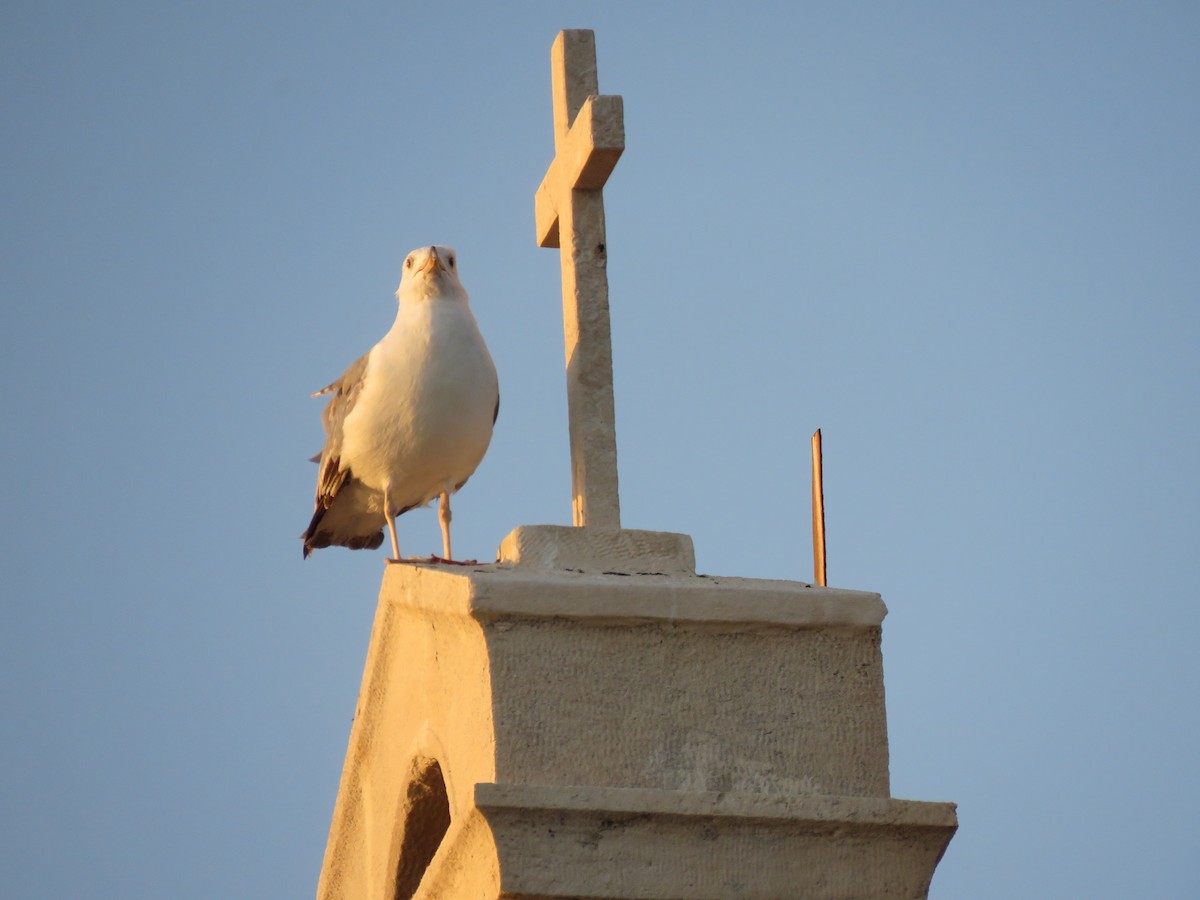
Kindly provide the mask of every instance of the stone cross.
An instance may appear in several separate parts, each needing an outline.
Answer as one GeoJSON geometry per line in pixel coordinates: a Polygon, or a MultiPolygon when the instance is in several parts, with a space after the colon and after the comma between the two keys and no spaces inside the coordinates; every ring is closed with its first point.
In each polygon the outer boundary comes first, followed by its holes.
{"type": "Polygon", "coordinates": [[[620,526],[604,210],[601,190],[624,148],[623,102],[620,96],[599,96],[594,33],[589,30],[565,30],[558,35],[551,52],[555,157],[535,195],[535,212],[538,246],[560,248],[573,498],[573,524],[619,530],[620,526]]]}

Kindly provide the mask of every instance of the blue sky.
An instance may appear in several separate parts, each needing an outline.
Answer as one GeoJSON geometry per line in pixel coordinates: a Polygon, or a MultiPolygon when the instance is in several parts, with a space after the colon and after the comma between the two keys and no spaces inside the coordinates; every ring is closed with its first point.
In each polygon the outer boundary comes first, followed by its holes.
{"type": "MultiPolygon", "coordinates": [[[[533,194],[552,155],[548,50],[561,27],[596,29],[601,91],[624,96],[628,147],[606,190],[623,523],[692,534],[704,573],[810,579],[808,438],[823,428],[830,584],[881,592],[889,608],[884,643],[894,796],[958,802],[961,826],[933,882],[933,898],[1194,897],[1198,742],[1195,557],[1200,490],[1200,226],[1200,10],[1189,3],[517,4],[49,3],[0,10],[3,93],[0,374],[8,392],[0,462],[7,477],[0,537],[5,627],[0,632],[0,881],[10,897],[297,897],[315,888],[383,567],[383,553],[322,552],[303,563],[297,538],[311,512],[322,388],[390,326],[402,258],[417,245],[452,244],[500,373],[504,406],[489,456],[455,503],[456,550],[486,559],[514,525],[571,520],[557,254],[534,245],[533,194]]],[[[435,515],[423,510],[400,520],[405,550],[428,553],[441,546],[435,515]]]]}

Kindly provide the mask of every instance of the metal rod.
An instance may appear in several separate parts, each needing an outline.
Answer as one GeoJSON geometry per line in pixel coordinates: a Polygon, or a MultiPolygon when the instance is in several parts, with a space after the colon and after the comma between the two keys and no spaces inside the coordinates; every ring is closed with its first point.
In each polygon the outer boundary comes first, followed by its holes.
{"type": "Polygon", "coordinates": [[[820,586],[826,586],[826,548],[823,493],[822,446],[821,432],[819,428],[812,436],[812,526],[814,561],[814,583],[820,586]]]}

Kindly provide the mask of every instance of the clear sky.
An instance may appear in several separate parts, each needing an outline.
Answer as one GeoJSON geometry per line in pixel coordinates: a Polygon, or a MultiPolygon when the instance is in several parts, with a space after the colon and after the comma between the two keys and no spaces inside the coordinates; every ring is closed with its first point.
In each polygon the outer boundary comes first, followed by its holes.
{"type": "MultiPolygon", "coordinates": [[[[935,899],[1200,897],[1196,550],[1200,504],[1200,7],[1193,3],[747,3],[303,4],[9,2],[0,12],[3,140],[0,144],[0,374],[5,388],[0,656],[0,883],[9,898],[295,898],[315,890],[385,556],[329,549],[302,563],[298,536],[311,514],[321,401],[308,398],[389,328],[403,256],[417,245],[452,244],[500,373],[504,405],[490,454],[455,503],[456,550],[485,560],[514,525],[570,522],[558,254],[534,246],[533,194],[552,156],[548,48],[561,27],[596,29],[601,91],[624,96],[628,147],[606,190],[623,518],[626,526],[691,533],[703,573],[810,579],[809,435],[824,429],[830,584],[881,592],[890,610],[883,638],[894,796],[959,802],[960,828],[932,884],[935,899]]],[[[440,549],[436,515],[425,510],[400,519],[402,546],[416,554],[440,549]]]]}

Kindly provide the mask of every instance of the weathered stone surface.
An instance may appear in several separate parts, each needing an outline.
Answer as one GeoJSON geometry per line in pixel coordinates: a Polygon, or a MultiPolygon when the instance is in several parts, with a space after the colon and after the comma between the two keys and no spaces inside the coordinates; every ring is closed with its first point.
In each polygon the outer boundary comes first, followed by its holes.
{"type": "Polygon", "coordinates": [[[583,572],[614,572],[622,574],[695,575],[695,559],[691,537],[682,534],[624,529],[538,525],[517,527],[501,543],[498,556],[500,562],[529,568],[547,570],[573,570],[583,572]]]}
{"type": "Polygon", "coordinates": [[[816,898],[823,900],[860,900],[926,897],[932,873],[957,825],[953,805],[870,798],[784,796],[581,788],[535,788],[479,784],[475,802],[491,829],[500,863],[501,896],[551,898],[587,897],[689,900],[816,898]]]}
{"type": "Polygon", "coordinates": [[[475,804],[435,859],[415,896],[421,900],[440,898],[536,898],[540,900],[567,900],[580,897],[679,900],[815,898],[822,900],[876,900],[926,897],[933,870],[957,827],[954,804],[810,795],[787,797],[741,794],[480,784],[475,789],[475,804]]]}
{"type": "Polygon", "coordinates": [[[499,564],[478,567],[390,566],[386,572],[318,894],[322,898],[390,897],[415,879],[399,858],[407,845],[425,862],[429,848],[418,832],[443,830],[442,803],[449,812],[449,826],[412,897],[574,896],[611,897],[923,896],[918,891],[953,830],[952,807],[890,801],[879,637],[885,610],[878,595],[788,582],[681,575],[606,574],[499,564]],[[798,873],[830,893],[770,893],[798,873]],[[721,893],[737,883],[756,885],[750,893],[721,893]],[[879,882],[878,894],[841,888],[879,882]]]}
{"type": "Polygon", "coordinates": [[[645,787],[675,790],[811,793],[887,796],[888,790],[887,745],[878,629],[833,633],[822,630],[744,629],[739,622],[650,621],[609,625],[603,621],[516,617],[495,620],[484,628],[491,666],[497,780],[511,783],[645,787]]]}

